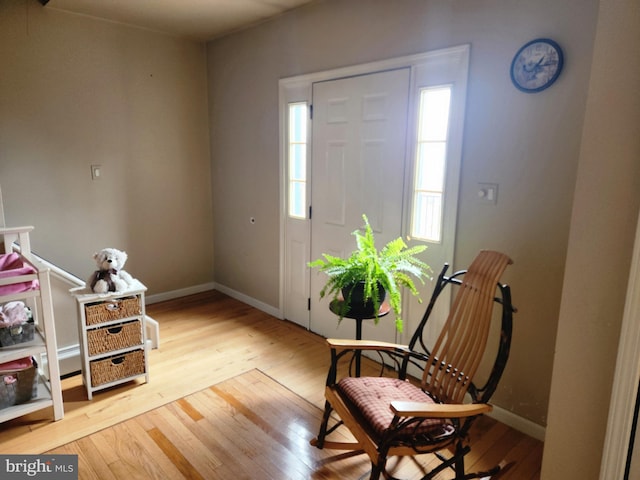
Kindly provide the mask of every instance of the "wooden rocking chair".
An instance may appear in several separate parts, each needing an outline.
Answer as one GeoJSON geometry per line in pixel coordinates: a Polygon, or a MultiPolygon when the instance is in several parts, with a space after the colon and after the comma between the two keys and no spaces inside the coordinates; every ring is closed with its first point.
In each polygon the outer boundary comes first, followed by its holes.
{"type": "Polygon", "coordinates": [[[318,437],[310,442],[319,448],[364,451],[371,460],[370,480],[378,480],[381,474],[386,478],[394,479],[386,470],[387,457],[414,455],[434,452],[442,463],[424,476],[423,480],[431,479],[448,467],[455,471],[455,479],[487,478],[498,473],[499,465],[486,472],[465,474],[464,457],[470,450],[467,440],[469,429],[474,419],[493,409],[488,403],[505,368],[511,343],[513,306],[509,287],[498,282],[511,259],[504,254],[491,251],[481,251],[468,269],[445,276],[448,265],[444,266],[437,280],[433,294],[422,319],[407,346],[381,342],[327,339],[331,352],[331,366],[327,377],[325,410],[318,437]],[[357,377],[348,375],[338,381],[339,366],[356,352],[363,350],[378,351],[382,360],[381,374],[392,366],[397,376],[357,377]],[[425,327],[439,296],[447,285],[456,286],[457,290],[449,315],[432,349],[426,348],[425,327]],[[501,306],[502,311],[497,352],[484,386],[477,386],[473,380],[484,355],[492,322],[493,308],[496,304],[501,306]],[[325,437],[344,424],[356,439],[355,443],[332,442],[325,437]],[[408,371],[410,364],[422,371],[421,381],[410,381],[408,371]],[[341,418],[334,426],[328,427],[333,410],[341,418]]]}

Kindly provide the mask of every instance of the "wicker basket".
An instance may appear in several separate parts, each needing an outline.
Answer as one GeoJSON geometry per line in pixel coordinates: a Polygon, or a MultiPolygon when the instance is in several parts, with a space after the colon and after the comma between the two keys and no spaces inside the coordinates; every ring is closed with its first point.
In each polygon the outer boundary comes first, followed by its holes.
{"type": "Polygon", "coordinates": [[[5,372],[0,375],[0,409],[27,402],[37,396],[37,388],[38,378],[36,365],[26,369],[13,372],[5,372]]]}
{"type": "Polygon", "coordinates": [[[143,344],[141,320],[136,320],[129,322],[95,329],[87,331],[87,339],[88,351],[91,356],[111,351],[115,351],[126,348],[143,344]]]}
{"type": "Polygon", "coordinates": [[[140,304],[140,300],[138,296],[124,298],[90,304],[85,305],[86,325],[93,325],[101,323],[140,315],[142,312],[140,304]]]}
{"type": "Polygon", "coordinates": [[[118,380],[146,373],[145,372],[145,356],[143,350],[135,350],[124,354],[112,356],[104,359],[92,361],[90,363],[91,382],[93,387],[95,387],[118,380]]]}
{"type": "Polygon", "coordinates": [[[30,341],[34,339],[35,326],[34,323],[23,323],[23,324],[16,326],[0,328],[0,347],[6,347],[30,341]]]}

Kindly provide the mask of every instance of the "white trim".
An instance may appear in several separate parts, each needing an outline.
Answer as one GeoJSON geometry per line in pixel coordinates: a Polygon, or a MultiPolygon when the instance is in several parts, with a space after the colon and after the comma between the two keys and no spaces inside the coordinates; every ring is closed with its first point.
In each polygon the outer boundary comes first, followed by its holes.
{"type": "Polygon", "coordinates": [[[79,278],[56,265],[49,262],[36,254],[32,252],[33,257],[36,262],[42,264],[43,267],[50,269],[51,274],[60,280],[72,287],[85,287],[85,281],[79,278]]]}
{"type": "Polygon", "coordinates": [[[145,296],[145,302],[147,305],[160,302],[174,299],[194,294],[216,289],[214,282],[207,283],[176,290],[164,292],[157,294],[145,296]]]}
{"type": "Polygon", "coordinates": [[[544,442],[546,432],[546,428],[523,417],[517,415],[510,411],[494,405],[492,412],[487,415],[497,421],[536,439],[544,442]]]}
{"type": "MultiPolygon", "coordinates": [[[[244,303],[275,317],[279,319],[284,319],[282,311],[277,308],[255,299],[235,290],[223,285],[212,282],[207,283],[176,290],[164,292],[157,294],[145,296],[145,303],[148,305],[187,296],[212,290],[216,290],[244,303]]],[[[157,325],[156,321],[147,316],[147,321],[150,321],[157,325]]],[[[155,347],[159,346],[159,337],[155,347]]]]}
{"type": "Polygon", "coordinates": [[[287,110],[282,106],[287,104],[286,90],[283,85],[283,81],[279,80],[278,102],[279,108],[278,116],[279,126],[278,141],[279,191],[279,258],[282,260],[279,262],[278,281],[279,286],[278,305],[280,310],[284,311],[285,307],[284,303],[285,299],[285,251],[287,210],[285,188],[285,175],[287,171],[285,164],[287,157],[285,146],[287,135],[285,134],[287,125],[286,126],[287,110]]]}
{"type": "MultiPolygon", "coordinates": [[[[34,263],[41,267],[43,269],[49,269],[51,274],[73,287],[85,287],[85,281],[56,265],[44,259],[32,251],[31,253],[34,263]]],[[[21,246],[14,243],[12,246],[13,250],[17,252],[21,252],[21,246]]]]}
{"type": "Polygon", "coordinates": [[[281,310],[230,288],[216,283],[215,289],[235,299],[273,316],[279,319],[284,319],[283,314],[281,310]]]}
{"type": "Polygon", "coordinates": [[[621,329],[617,360],[607,425],[600,475],[600,480],[619,479],[623,478],[629,446],[633,418],[640,374],[640,317],[640,220],[636,229],[636,235],[627,290],[627,294],[621,329]]]}
{"type": "Polygon", "coordinates": [[[450,60],[454,54],[458,55],[461,61],[467,58],[469,49],[469,44],[461,45],[432,51],[414,55],[399,57],[378,61],[307,74],[299,76],[285,78],[280,80],[280,85],[285,88],[296,88],[316,82],[358,75],[397,68],[402,68],[422,63],[427,60],[433,60],[438,58],[442,58],[450,60]]]}
{"type": "Polygon", "coordinates": [[[64,347],[58,349],[58,354],[59,360],[61,360],[78,356],[80,351],[80,345],[78,344],[68,346],[64,347]]]}
{"type": "Polygon", "coordinates": [[[58,360],[60,372],[66,375],[71,374],[75,374],[76,372],[80,372],[81,368],[80,352],[80,348],[79,344],[69,345],[58,349],[58,360]]]}

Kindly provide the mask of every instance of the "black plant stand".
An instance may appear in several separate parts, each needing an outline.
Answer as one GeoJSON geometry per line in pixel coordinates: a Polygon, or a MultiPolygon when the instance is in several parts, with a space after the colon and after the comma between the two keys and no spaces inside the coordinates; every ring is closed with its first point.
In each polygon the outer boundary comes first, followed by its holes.
{"type": "MultiPolygon", "coordinates": [[[[342,315],[343,318],[349,318],[355,320],[356,324],[356,340],[362,340],[362,324],[363,320],[370,320],[376,318],[375,314],[371,312],[365,312],[351,311],[342,299],[337,299],[330,302],[330,311],[337,315],[342,315]]],[[[355,364],[355,376],[359,378],[361,369],[361,350],[357,350],[354,352],[355,364]]],[[[385,301],[380,304],[380,306],[377,317],[379,318],[387,315],[390,311],[390,304],[385,301]]]]}

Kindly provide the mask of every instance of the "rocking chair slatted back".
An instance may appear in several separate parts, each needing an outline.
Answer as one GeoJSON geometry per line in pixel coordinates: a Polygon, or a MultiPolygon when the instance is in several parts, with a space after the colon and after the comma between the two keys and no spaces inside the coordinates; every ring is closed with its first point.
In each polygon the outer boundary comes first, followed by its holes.
{"type": "Polygon", "coordinates": [[[512,263],[511,259],[503,253],[485,250],[480,252],[468,269],[463,278],[447,319],[427,361],[422,379],[422,388],[438,401],[444,403],[461,403],[482,360],[491,325],[493,305],[496,289],[500,277],[508,265],[512,263]]]}

